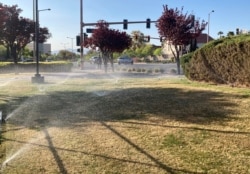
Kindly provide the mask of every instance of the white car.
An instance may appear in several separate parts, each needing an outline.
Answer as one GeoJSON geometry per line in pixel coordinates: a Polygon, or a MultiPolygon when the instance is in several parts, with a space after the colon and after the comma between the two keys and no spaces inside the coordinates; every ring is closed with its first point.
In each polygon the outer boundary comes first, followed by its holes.
{"type": "Polygon", "coordinates": [[[118,62],[119,66],[121,64],[133,64],[133,59],[127,56],[122,56],[124,57],[120,57],[118,58],[118,62]]]}

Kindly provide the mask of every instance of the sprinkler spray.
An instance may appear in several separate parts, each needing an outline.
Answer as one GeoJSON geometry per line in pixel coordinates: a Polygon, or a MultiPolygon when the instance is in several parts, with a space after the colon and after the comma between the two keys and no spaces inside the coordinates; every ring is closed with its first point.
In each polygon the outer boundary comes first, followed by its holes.
{"type": "Polygon", "coordinates": [[[2,111],[0,111],[0,121],[2,124],[2,111]]]}
{"type": "Polygon", "coordinates": [[[5,119],[3,118],[2,111],[0,111],[0,124],[1,124],[5,123],[5,119]]]}

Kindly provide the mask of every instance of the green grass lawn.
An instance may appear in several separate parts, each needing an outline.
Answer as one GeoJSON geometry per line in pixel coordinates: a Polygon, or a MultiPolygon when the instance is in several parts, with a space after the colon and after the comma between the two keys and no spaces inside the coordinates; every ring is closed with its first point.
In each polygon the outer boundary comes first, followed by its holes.
{"type": "Polygon", "coordinates": [[[15,79],[0,85],[0,109],[7,118],[6,124],[2,125],[0,139],[1,144],[0,153],[1,172],[6,174],[25,173],[63,173],[67,174],[78,173],[91,174],[146,173],[155,174],[168,173],[237,173],[246,174],[250,172],[250,89],[244,88],[234,88],[202,83],[191,82],[184,78],[82,78],[78,77],[70,78],[46,78],[46,84],[32,84],[30,79],[0,75],[2,79],[15,79]]]}

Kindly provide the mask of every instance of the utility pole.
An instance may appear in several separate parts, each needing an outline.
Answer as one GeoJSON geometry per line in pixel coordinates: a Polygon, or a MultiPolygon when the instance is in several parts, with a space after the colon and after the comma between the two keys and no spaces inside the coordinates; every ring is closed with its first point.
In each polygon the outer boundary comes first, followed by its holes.
{"type": "Polygon", "coordinates": [[[83,0],[80,0],[80,55],[81,65],[81,69],[83,69],[84,63],[83,57],[84,53],[83,45],[82,45],[84,40],[83,37],[83,0]]]}

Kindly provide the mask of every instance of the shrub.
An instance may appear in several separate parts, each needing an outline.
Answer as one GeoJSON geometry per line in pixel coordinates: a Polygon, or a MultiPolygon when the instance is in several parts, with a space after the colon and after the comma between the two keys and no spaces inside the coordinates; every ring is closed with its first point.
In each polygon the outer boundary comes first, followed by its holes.
{"type": "Polygon", "coordinates": [[[172,63],[172,60],[164,60],[160,62],[164,63],[162,64],[172,63]]]}
{"type": "Polygon", "coordinates": [[[156,73],[159,73],[160,71],[160,69],[154,69],[155,74],[156,73]]]}
{"type": "Polygon", "coordinates": [[[127,68],[123,67],[122,70],[123,71],[127,71],[127,68]]]}
{"type": "Polygon", "coordinates": [[[151,74],[153,72],[150,68],[149,70],[148,68],[147,73],[151,74]]]}
{"type": "Polygon", "coordinates": [[[138,72],[142,72],[142,69],[138,68],[137,71],[138,72]]]}
{"type": "Polygon", "coordinates": [[[238,35],[240,36],[228,37],[224,38],[210,42],[201,48],[194,52],[192,59],[189,59],[188,66],[184,66],[186,72],[187,69],[188,71],[187,77],[192,80],[200,81],[204,81],[225,84],[232,84],[235,86],[239,85],[250,86],[250,35],[238,35]]]}
{"type": "Polygon", "coordinates": [[[160,69],[160,73],[164,73],[166,71],[164,69],[160,69]]]}
{"type": "Polygon", "coordinates": [[[187,54],[186,54],[181,57],[180,60],[181,66],[183,70],[185,75],[188,77],[189,73],[189,68],[190,64],[189,64],[194,52],[192,52],[187,54]]]}
{"type": "Polygon", "coordinates": [[[170,72],[172,74],[176,74],[178,72],[174,69],[171,69],[170,72]]]}

